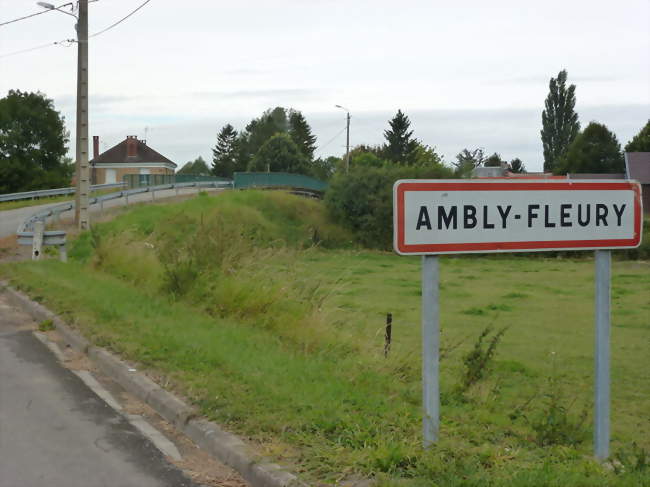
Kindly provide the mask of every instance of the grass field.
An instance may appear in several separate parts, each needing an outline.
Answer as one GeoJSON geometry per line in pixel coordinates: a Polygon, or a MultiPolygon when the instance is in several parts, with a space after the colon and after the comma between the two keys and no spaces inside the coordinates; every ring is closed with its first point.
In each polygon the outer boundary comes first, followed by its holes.
{"type": "Polygon", "coordinates": [[[592,461],[593,333],[593,261],[589,258],[578,260],[517,256],[441,258],[442,396],[441,441],[427,452],[420,448],[420,261],[416,258],[353,249],[348,235],[329,222],[320,205],[284,195],[250,192],[198,198],[174,205],[139,207],[81,237],[70,253],[75,259],[67,265],[54,261],[3,265],[0,274],[56,310],[93,340],[163,376],[211,418],[252,440],[264,453],[300,472],[311,485],[330,485],[347,478],[372,477],[382,486],[515,485],[650,485],[650,410],[650,262],[614,260],[612,291],[612,431],[613,470],[592,461]],[[478,349],[484,353],[495,333],[506,328],[474,384],[467,385],[469,357],[485,327],[493,328],[478,349]],[[388,358],[383,356],[385,313],[393,314],[393,342],[388,358]]]}

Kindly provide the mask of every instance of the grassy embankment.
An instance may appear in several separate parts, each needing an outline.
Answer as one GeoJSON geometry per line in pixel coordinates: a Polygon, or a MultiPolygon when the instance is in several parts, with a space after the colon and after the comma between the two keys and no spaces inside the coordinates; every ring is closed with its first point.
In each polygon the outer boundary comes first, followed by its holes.
{"type": "Polygon", "coordinates": [[[616,473],[590,460],[593,384],[593,261],[512,256],[441,259],[442,348],[442,429],[440,442],[428,452],[420,449],[420,267],[418,259],[353,249],[345,232],[328,222],[321,204],[278,193],[227,193],[217,198],[204,196],[174,205],[140,206],[80,237],[70,253],[74,261],[66,265],[55,261],[4,265],[0,273],[65,317],[91,339],[156,372],[201,408],[204,414],[256,442],[265,453],[303,473],[311,484],[331,484],[342,478],[374,475],[382,486],[525,485],[650,485],[650,467],[642,454],[650,449],[650,377],[647,367],[650,348],[650,266],[647,262],[617,261],[613,262],[612,361],[612,450],[618,460],[616,473]],[[492,336],[507,326],[487,367],[470,369],[483,377],[467,387],[468,363],[480,363],[492,336]],[[383,357],[383,328],[386,312],[394,314],[393,343],[389,358],[383,357]],[[480,360],[466,360],[486,326],[494,327],[481,346],[480,360]]]}

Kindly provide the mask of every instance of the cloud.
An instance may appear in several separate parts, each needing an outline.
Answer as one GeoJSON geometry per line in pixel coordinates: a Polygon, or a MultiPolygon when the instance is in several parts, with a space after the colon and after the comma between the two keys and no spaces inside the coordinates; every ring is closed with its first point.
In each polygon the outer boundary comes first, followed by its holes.
{"type": "Polygon", "coordinates": [[[266,98],[278,98],[301,97],[301,98],[314,96],[318,93],[314,90],[302,89],[265,89],[263,90],[248,90],[226,91],[215,91],[195,92],[191,94],[193,97],[206,98],[215,98],[219,99],[230,98],[249,98],[253,97],[266,98]]]}

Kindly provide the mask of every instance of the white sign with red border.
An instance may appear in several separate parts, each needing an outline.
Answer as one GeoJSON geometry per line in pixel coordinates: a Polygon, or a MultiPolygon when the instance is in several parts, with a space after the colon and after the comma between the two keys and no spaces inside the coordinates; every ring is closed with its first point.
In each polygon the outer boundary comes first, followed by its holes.
{"type": "Polygon", "coordinates": [[[401,180],[396,182],[393,189],[394,231],[394,248],[397,253],[407,255],[563,250],[581,250],[633,248],[640,244],[642,229],[641,187],[638,182],[625,180],[496,180],[401,180]]]}

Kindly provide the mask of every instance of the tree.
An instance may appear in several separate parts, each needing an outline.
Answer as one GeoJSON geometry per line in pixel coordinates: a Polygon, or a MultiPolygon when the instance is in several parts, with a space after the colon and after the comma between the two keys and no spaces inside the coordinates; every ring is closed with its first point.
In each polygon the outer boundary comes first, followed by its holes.
{"type": "Polygon", "coordinates": [[[435,151],[435,148],[416,141],[414,149],[412,153],[412,165],[420,167],[433,167],[441,165],[444,165],[442,157],[435,151]]]}
{"type": "Polygon", "coordinates": [[[289,134],[294,142],[305,156],[311,161],[313,158],[316,147],[316,136],[312,134],[311,128],[300,111],[290,110],[288,123],[289,125],[289,134]]]}
{"type": "Polygon", "coordinates": [[[625,152],[650,152],[650,119],[646,124],[640,131],[625,147],[625,152]]]}
{"type": "Polygon", "coordinates": [[[41,189],[70,186],[74,166],[64,163],[64,157],[67,151],[68,134],[65,129],[63,117],[54,109],[53,102],[40,92],[32,93],[10,90],[5,98],[0,99],[0,194],[41,189]]]}
{"type": "Polygon", "coordinates": [[[299,149],[288,134],[284,133],[278,133],[267,140],[255,155],[250,163],[249,170],[254,171],[287,172],[291,173],[306,174],[309,172],[309,162],[303,153],[299,149]]]}
{"type": "Polygon", "coordinates": [[[545,109],[542,113],[542,127],[541,134],[544,156],[544,171],[552,172],[559,159],[564,155],[570,145],[579,133],[580,127],[577,114],[574,110],[576,101],[575,94],[575,85],[571,84],[567,90],[566,86],[567,74],[566,70],[561,70],[558,75],[557,79],[551,78],[549,84],[549,93],[545,102],[545,109]]]}
{"type": "Polygon", "coordinates": [[[194,175],[207,176],[211,175],[211,172],[203,158],[200,156],[193,161],[187,162],[176,174],[189,174],[194,175]]]}
{"type": "Polygon", "coordinates": [[[239,170],[245,170],[246,167],[239,167],[238,162],[238,136],[237,132],[231,124],[226,124],[219,133],[217,143],[213,151],[212,173],[217,176],[232,178],[234,171],[239,170]]]}
{"type": "Polygon", "coordinates": [[[259,118],[251,120],[246,128],[242,142],[242,147],[245,149],[247,157],[252,158],[262,146],[266,142],[273,136],[279,133],[288,133],[288,123],[286,111],[283,107],[277,107],[272,110],[270,109],[264,112],[259,118]]]}
{"type": "Polygon", "coordinates": [[[452,163],[455,167],[455,174],[459,177],[469,177],[471,174],[473,169],[481,166],[484,164],[485,160],[484,152],[482,148],[478,148],[472,151],[465,148],[460,153],[456,155],[457,163],[452,163]]]}
{"type": "Polygon", "coordinates": [[[385,161],[372,152],[363,152],[355,155],[351,160],[351,165],[355,167],[381,167],[385,165],[385,161]]]}
{"type": "Polygon", "coordinates": [[[396,164],[407,165],[412,164],[415,150],[418,142],[412,138],[413,130],[409,131],[410,125],[410,119],[399,109],[397,113],[389,122],[390,128],[391,129],[384,131],[384,136],[388,143],[384,146],[384,158],[396,164]]]}
{"type": "Polygon", "coordinates": [[[500,167],[505,164],[506,164],[506,161],[502,160],[500,155],[496,152],[491,155],[491,156],[487,157],[483,163],[484,168],[485,167],[500,167]]]}
{"type": "Polygon", "coordinates": [[[510,171],[513,173],[525,173],[526,171],[525,167],[523,163],[519,158],[516,158],[511,160],[510,165],[510,171]]]}
{"type": "Polygon", "coordinates": [[[615,135],[608,130],[606,126],[592,121],[584,131],[577,136],[556,167],[556,174],[575,173],[621,173],[625,171],[624,160],[619,143],[615,135]]]}
{"type": "Polygon", "coordinates": [[[327,181],[333,176],[337,168],[344,162],[341,158],[330,156],[325,159],[321,158],[314,159],[310,165],[310,175],[315,178],[323,181],[327,181]]]}

